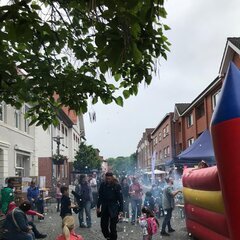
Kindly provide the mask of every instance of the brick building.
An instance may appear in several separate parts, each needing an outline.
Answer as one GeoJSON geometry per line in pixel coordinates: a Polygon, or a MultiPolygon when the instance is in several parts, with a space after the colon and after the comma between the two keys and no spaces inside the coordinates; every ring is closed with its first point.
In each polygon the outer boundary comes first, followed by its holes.
{"type": "Polygon", "coordinates": [[[210,128],[211,120],[213,113],[219,97],[223,81],[227,71],[230,61],[233,61],[240,69],[240,38],[228,38],[224,52],[218,76],[206,87],[180,114],[177,110],[179,106],[175,106],[174,118],[175,126],[175,141],[176,155],[177,155],[191,145],[201,134],[205,130],[210,128]]]}
{"type": "Polygon", "coordinates": [[[69,111],[64,107],[59,113],[59,124],[57,127],[51,126],[45,131],[40,127],[36,127],[36,131],[35,150],[38,157],[38,166],[39,164],[38,173],[39,176],[46,176],[46,187],[50,188],[52,186],[58,181],[67,185],[71,184],[73,180],[71,174],[73,167],[73,163],[75,155],[78,150],[81,140],[85,135],[83,117],[82,115],[76,115],[73,111],[69,111]],[[57,165],[53,164],[51,157],[57,153],[57,138],[59,138],[60,142],[59,146],[60,154],[66,156],[67,160],[65,160],[63,165],[57,165]]]}
{"type": "Polygon", "coordinates": [[[153,149],[156,153],[156,162],[155,166],[159,169],[165,168],[164,167],[165,163],[167,160],[171,160],[174,154],[173,141],[173,113],[172,112],[168,113],[167,113],[154,130],[152,131],[151,136],[153,143],[153,149]]]}
{"type": "Polygon", "coordinates": [[[151,134],[154,129],[155,128],[146,128],[143,134],[141,139],[138,144],[137,149],[137,155],[138,169],[143,170],[145,170],[150,167],[152,154],[153,150],[153,143],[151,138],[151,134]]]}
{"type": "Polygon", "coordinates": [[[230,62],[233,61],[236,66],[240,69],[240,38],[228,38],[226,44],[218,75],[191,103],[181,103],[175,104],[174,113],[168,113],[160,122],[156,128],[152,130],[151,137],[152,138],[146,137],[146,130],[138,145],[138,160],[139,166],[143,166],[146,168],[151,168],[151,158],[145,159],[148,152],[147,146],[151,146],[153,151],[156,151],[157,157],[156,166],[160,166],[165,162],[175,157],[191,145],[201,134],[205,130],[210,128],[212,115],[218,100],[223,82],[230,62]],[[163,137],[165,132],[165,140],[163,137]],[[152,146],[149,141],[152,141],[152,146]]]}

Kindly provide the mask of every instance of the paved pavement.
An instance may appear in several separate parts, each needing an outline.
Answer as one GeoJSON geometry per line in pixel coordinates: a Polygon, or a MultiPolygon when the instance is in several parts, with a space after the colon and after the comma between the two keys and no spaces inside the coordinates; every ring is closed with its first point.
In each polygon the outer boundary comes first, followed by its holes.
{"type": "MultiPolygon", "coordinates": [[[[48,233],[48,237],[45,239],[51,240],[55,240],[56,236],[61,233],[61,219],[59,215],[56,211],[56,204],[52,204],[48,207],[48,211],[44,221],[40,223],[36,218],[35,222],[39,230],[44,233],[48,233]]],[[[172,233],[170,237],[162,237],[159,233],[153,237],[153,240],[157,240],[159,239],[163,240],[167,239],[182,240],[189,240],[191,239],[188,235],[186,231],[185,224],[185,220],[181,218],[179,213],[176,208],[172,221],[172,225],[176,232],[172,233]]],[[[78,219],[76,214],[74,214],[76,221],[76,227],[75,231],[83,236],[85,240],[103,240],[105,239],[102,235],[100,228],[100,219],[96,218],[94,209],[92,212],[92,228],[88,229],[78,228],[78,219]]],[[[129,223],[119,223],[117,229],[118,227],[118,239],[133,240],[142,240],[141,229],[139,226],[133,226],[129,223]]],[[[160,220],[160,225],[162,222],[162,217],[160,220]]]]}

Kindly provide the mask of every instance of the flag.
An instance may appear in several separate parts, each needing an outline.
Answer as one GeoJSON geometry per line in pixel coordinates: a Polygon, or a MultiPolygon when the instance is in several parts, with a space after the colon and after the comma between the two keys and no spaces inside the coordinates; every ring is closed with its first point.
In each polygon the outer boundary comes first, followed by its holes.
{"type": "Polygon", "coordinates": [[[151,162],[152,177],[151,180],[152,185],[155,184],[155,176],[154,172],[155,168],[156,156],[156,151],[154,151],[152,155],[151,162]]]}

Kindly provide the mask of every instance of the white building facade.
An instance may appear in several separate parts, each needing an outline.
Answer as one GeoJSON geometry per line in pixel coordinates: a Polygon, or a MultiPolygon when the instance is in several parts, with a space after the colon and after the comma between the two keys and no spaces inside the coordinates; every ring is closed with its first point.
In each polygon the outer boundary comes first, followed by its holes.
{"type": "Polygon", "coordinates": [[[67,184],[70,182],[69,175],[72,168],[72,162],[74,161],[74,157],[82,139],[85,135],[83,118],[82,114],[78,116],[71,111],[61,110],[59,116],[60,123],[58,127],[50,126],[45,132],[41,126],[29,126],[29,120],[24,118],[24,114],[28,111],[30,105],[24,104],[20,110],[17,110],[13,107],[2,102],[0,102],[0,188],[4,183],[6,178],[17,176],[23,177],[38,176],[46,176],[47,180],[46,184],[50,187],[52,184],[52,179],[61,180],[67,184]],[[61,154],[66,156],[67,160],[64,165],[59,167],[52,164],[51,157],[57,150],[57,144],[55,140],[58,135],[61,138],[59,148],[61,154]]]}
{"type": "Polygon", "coordinates": [[[25,119],[24,116],[25,112],[29,110],[29,106],[25,103],[22,108],[18,110],[9,105],[5,104],[4,102],[0,102],[0,185],[4,185],[5,178],[13,176],[34,176],[38,174],[37,165],[35,150],[35,126],[29,126],[29,120],[25,119]]]}

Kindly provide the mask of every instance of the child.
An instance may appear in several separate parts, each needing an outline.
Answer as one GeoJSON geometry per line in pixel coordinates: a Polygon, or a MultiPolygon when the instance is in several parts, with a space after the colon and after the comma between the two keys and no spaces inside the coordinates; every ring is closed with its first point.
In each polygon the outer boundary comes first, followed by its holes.
{"type": "Polygon", "coordinates": [[[75,234],[74,229],[74,218],[71,216],[67,216],[63,219],[62,226],[62,234],[55,239],[58,240],[84,240],[82,236],[75,234]]]}
{"type": "Polygon", "coordinates": [[[158,226],[159,228],[159,223],[157,219],[155,218],[153,213],[152,212],[152,211],[145,207],[142,208],[142,212],[143,216],[140,219],[139,223],[143,230],[143,240],[151,240],[153,235],[155,235],[157,232],[158,226]]]}
{"type": "Polygon", "coordinates": [[[62,220],[65,216],[70,215],[72,215],[72,208],[76,208],[76,206],[75,205],[71,203],[71,201],[69,197],[69,191],[68,187],[64,186],[62,186],[61,189],[62,196],[61,201],[61,206],[60,215],[62,218],[62,220]]]}
{"type": "Polygon", "coordinates": [[[144,206],[146,208],[153,212],[154,212],[155,208],[155,201],[154,197],[153,197],[151,192],[149,191],[147,191],[145,195],[144,206]]]}

